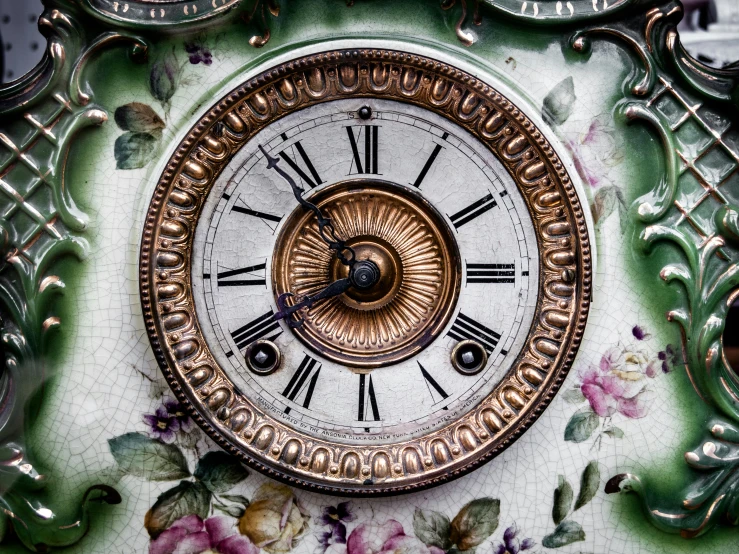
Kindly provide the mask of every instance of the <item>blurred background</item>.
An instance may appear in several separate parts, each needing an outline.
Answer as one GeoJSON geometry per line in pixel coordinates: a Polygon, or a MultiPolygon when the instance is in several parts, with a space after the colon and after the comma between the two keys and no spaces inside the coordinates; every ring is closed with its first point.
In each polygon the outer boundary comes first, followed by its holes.
{"type": "MultiPolygon", "coordinates": [[[[718,68],[739,68],[739,0],[684,0],[685,16],[679,27],[681,40],[693,57],[708,65],[718,68]]],[[[43,9],[41,0],[0,0],[0,82],[10,82],[25,74],[39,62],[44,52],[45,40],[38,30],[37,21],[43,9]]],[[[725,354],[735,370],[739,371],[739,299],[730,311],[724,335],[725,354]]]]}

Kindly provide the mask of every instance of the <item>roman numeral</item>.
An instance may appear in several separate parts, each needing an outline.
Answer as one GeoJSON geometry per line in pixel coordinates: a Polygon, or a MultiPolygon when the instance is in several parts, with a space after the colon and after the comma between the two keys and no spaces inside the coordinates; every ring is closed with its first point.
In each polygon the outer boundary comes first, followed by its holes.
{"type": "MultiPolygon", "coordinates": [[[[434,149],[424,165],[422,169],[412,186],[419,188],[437,157],[443,148],[440,144],[436,144],[434,149]]],[[[441,140],[445,140],[449,137],[448,133],[444,133],[441,140]]]]}
{"type": "MultiPolygon", "coordinates": [[[[310,177],[290,155],[284,150],[280,151],[279,155],[300,177],[309,187],[314,188],[323,183],[315,168],[302,145],[300,141],[296,141],[292,146],[297,152],[299,157],[307,169],[311,176],[310,177]]],[[[284,132],[280,137],[287,142],[288,138],[284,132]]]]}
{"type": "Polygon", "coordinates": [[[253,274],[256,272],[265,271],[266,267],[266,263],[256,265],[239,269],[230,270],[217,273],[217,283],[219,287],[232,286],[241,286],[266,285],[266,278],[253,274]],[[239,275],[248,275],[252,279],[237,279],[229,280],[230,277],[238,276],[239,275]]]}
{"type": "Polygon", "coordinates": [[[498,205],[491,194],[489,193],[488,195],[453,215],[449,216],[455,228],[457,229],[498,205]]]}
{"type": "Polygon", "coordinates": [[[467,284],[474,283],[515,283],[515,264],[477,264],[467,263],[467,284]]]}
{"type": "Polygon", "coordinates": [[[473,340],[482,344],[488,354],[492,353],[502,336],[460,312],[450,330],[448,336],[458,341],[467,340],[473,340]]]}
{"type": "MultiPolygon", "coordinates": [[[[310,403],[320,371],[321,365],[318,361],[306,354],[298,368],[293,375],[282,393],[282,395],[291,401],[298,403],[296,399],[301,392],[307,387],[302,405],[305,408],[309,408],[310,403]]],[[[284,413],[289,413],[291,409],[289,406],[284,409],[284,413]]]]}
{"type": "Polygon", "coordinates": [[[346,128],[353,154],[353,160],[350,169],[349,174],[379,174],[378,167],[378,132],[379,126],[373,125],[365,126],[347,126],[346,128]],[[359,142],[362,138],[362,134],[364,139],[364,158],[362,159],[358,145],[359,142]],[[358,128],[356,138],[354,132],[354,127],[358,128]]]}
{"type": "Polygon", "coordinates": [[[433,399],[434,396],[432,390],[433,389],[440,395],[442,399],[446,399],[449,395],[445,391],[420,363],[421,362],[417,362],[421,371],[422,375],[425,380],[428,389],[433,399]]]}
{"type": "Polygon", "coordinates": [[[358,416],[358,421],[368,421],[367,407],[369,407],[371,411],[371,418],[375,421],[380,421],[380,417],[375,394],[371,375],[360,374],[359,389],[358,416]]]}
{"type": "MultiPolygon", "coordinates": [[[[279,224],[283,216],[279,216],[251,209],[247,204],[242,201],[243,206],[235,204],[231,207],[231,212],[235,212],[246,215],[258,218],[261,220],[274,232],[278,224],[279,224]]],[[[240,198],[236,201],[240,201],[240,198]]]]}
{"type": "Polygon", "coordinates": [[[273,311],[269,311],[231,333],[233,339],[239,349],[243,349],[255,340],[262,339],[273,341],[283,332],[278,322],[273,319],[273,311]]]}

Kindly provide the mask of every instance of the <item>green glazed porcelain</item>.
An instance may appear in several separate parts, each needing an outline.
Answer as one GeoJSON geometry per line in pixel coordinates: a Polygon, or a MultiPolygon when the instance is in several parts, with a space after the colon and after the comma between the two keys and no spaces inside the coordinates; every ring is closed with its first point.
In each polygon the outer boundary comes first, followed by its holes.
{"type": "MultiPolygon", "coordinates": [[[[48,42],[43,62],[29,74],[0,88],[0,311],[4,360],[0,375],[0,552],[112,553],[318,553],[322,554],[566,552],[735,553],[739,542],[739,377],[723,356],[722,337],[727,312],[739,289],[739,69],[712,69],[689,56],[675,29],[683,14],[681,3],[644,0],[496,1],[456,0],[46,0],[39,25],[48,42]],[[552,154],[552,172],[568,183],[583,231],[575,272],[590,284],[579,343],[539,411],[486,462],[431,483],[422,480],[437,460],[481,448],[494,432],[482,424],[449,441],[449,454],[422,445],[414,471],[424,489],[378,497],[319,487],[273,468],[291,452],[280,435],[240,435],[275,466],[240,451],[215,427],[235,407],[208,394],[218,386],[187,378],[219,415],[210,420],[192,405],[150,340],[156,333],[142,304],[140,254],[148,238],[147,214],[178,150],[228,95],[276,66],[330,51],[395,51],[444,64],[500,93],[552,154]]],[[[306,458],[317,483],[330,482],[332,471],[352,473],[328,450],[329,464],[306,458]]],[[[399,452],[387,471],[401,473],[414,464],[399,452]]],[[[359,463],[373,477],[360,486],[375,487],[376,466],[359,463]]],[[[509,395],[510,415],[516,418],[518,399],[509,395]]]]}

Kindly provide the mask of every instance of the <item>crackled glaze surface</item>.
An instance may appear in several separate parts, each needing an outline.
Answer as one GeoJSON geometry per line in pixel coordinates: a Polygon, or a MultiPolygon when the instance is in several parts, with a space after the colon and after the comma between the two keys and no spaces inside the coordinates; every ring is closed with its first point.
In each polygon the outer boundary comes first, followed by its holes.
{"type": "Polygon", "coordinates": [[[0,538],[3,552],[25,552],[44,545],[81,553],[139,552],[170,553],[185,542],[195,552],[372,554],[403,549],[413,552],[582,552],[615,553],[734,552],[736,548],[737,379],[722,362],[720,338],[727,302],[737,287],[737,131],[735,72],[712,72],[686,56],[673,29],[682,12],[677,4],[614,2],[595,11],[592,2],[484,3],[477,15],[471,3],[403,2],[290,2],[242,2],[220,19],[169,38],[123,20],[128,31],[83,21],[101,3],[54,0],[41,20],[50,37],[49,56],[32,87],[36,99],[21,104],[22,85],[0,93],[0,211],[5,264],[0,275],[6,369],[0,383],[11,412],[3,412],[0,538]],[[493,461],[458,479],[429,490],[388,498],[350,500],[304,491],[247,469],[205,435],[170,391],[151,348],[139,298],[138,256],[147,207],[168,159],[213,102],[268,67],[321,50],[364,47],[401,49],[450,63],[494,86],[521,107],[552,144],[588,210],[594,261],[592,303],[580,350],[562,387],[538,420],[493,461]],[[500,12],[542,25],[523,27],[500,12]],[[611,494],[623,488],[641,496],[611,494]]]}

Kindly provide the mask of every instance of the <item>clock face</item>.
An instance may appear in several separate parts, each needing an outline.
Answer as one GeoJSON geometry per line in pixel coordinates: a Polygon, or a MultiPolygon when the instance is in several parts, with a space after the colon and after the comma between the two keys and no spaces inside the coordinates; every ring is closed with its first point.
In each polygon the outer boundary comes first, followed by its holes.
{"type": "Polygon", "coordinates": [[[374,50],[337,52],[307,57],[273,69],[232,92],[196,125],[172,158],[153,197],[142,242],[141,273],[143,305],[154,350],[175,392],[191,409],[197,420],[219,443],[262,471],[301,485],[344,494],[391,493],[439,483],[486,462],[525,430],[546,406],[566,374],[584,329],[590,282],[590,254],[583,214],[569,178],[550,145],[518,108],[488,86],[452,67],[404,53],[374,50]]]}
{"type": "Polygon", "coordinates": [[[508,172],[488,149],[462,128],[430,110],[387,100],[364,98],[326,102],[290,114],[259,131],[226,166],[210,192],[197,225],[193,252],[192,285],[201,327],[214,356],[239,391],[286,424],[311,436],[337,438],[352,444],[373,444],[418,437],[469,411],[490,392],[516,361],[537,309],[539,255],[534,227],[524,200],[508,172]],[[359,260],[375,260],[381,275],[376,285],[365,290],[353,289],[297,313],[289,321],[303,320],[296,329],[274,319],[279,295],[288,292],[298,299],[317,293],[349,271],[320,237],[315,214],[298,204],[289,183],[269,165],[259,146],[276,159],[303,190],[302,197],[320,208],[359,260]],[[250,344],[262,338],[271,341],[282,357],[279,368],[268,374],[252,369],[245,355],[250,344]],[[456,369],[451,356],[456,345],[465,340],[477,341],[488,360],[476,372],[456,369]]]}

